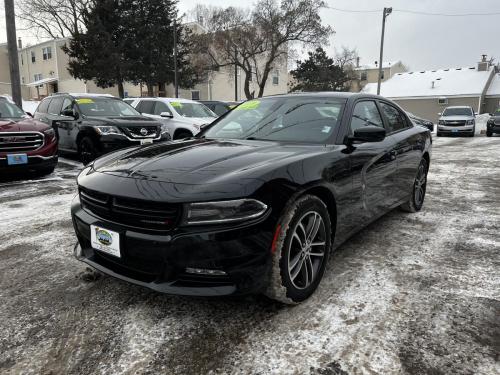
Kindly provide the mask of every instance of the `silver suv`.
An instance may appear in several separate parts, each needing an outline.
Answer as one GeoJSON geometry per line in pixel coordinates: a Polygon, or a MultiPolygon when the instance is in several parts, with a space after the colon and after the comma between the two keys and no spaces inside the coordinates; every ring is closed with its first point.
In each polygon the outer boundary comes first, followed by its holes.
{"type": "Polygon", "coordinates": [[[456,135],[465,134],[471,137],[474,137],[475,131],[475,118],[476,114],[471,106],[451,106],[446,108],[443,112],[438,114],[440,116],[437,128],[437,136],[448,135],[456,135]]]}

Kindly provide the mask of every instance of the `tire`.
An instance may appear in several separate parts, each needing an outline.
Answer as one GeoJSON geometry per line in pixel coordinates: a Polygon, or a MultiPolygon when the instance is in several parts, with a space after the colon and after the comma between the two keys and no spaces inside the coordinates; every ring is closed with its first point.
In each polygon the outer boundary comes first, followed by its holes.
{"type": "Polygon", "coordinates": [[[418,167],[414,183],[412,189],[411,195],[408,201],[401,205],[400,207],[403,211],[413,213],[420,211],[423,205],[425,197],[426,189],[427,178],[428,168],[428,164],[426,160],[422,159],[418,167]]]}
{"type": "Polygon", "coordinates": [[[437,137],[441,137],[442,135],[442,133],[438,132],[436,133],[437,137]]]}
{"type": "Polygon", "coordinates": [[[193,135],[192,133],[186,130],[181,130],[179,131],[174,133],[174,140],[179,140],[192,137],[193,135]]]}
{"type": "Polygon", "coordinates": [[[486,134],[487,137],[492,137],[493,133],[489,131],[487,131],[486,134]]]}
{"type": "Polygon", "coordinates": [[[314,195],[304,195],[297,200],[288,204],[279,220],[277,228],[279,233],[273,242],[273,257],[271,274],[268,286],[264,294],[270,298],[286,304],[297,304],[305,300],[312,295],[317,288],[324,274],[331,247],[331,222],[327,207],[323,201],[314,195]]]}
{"type": "Polygon", "coordinates": [[[96,159],[98,155],[97,148],[94,141],[89,137],[84,136],[79,142],[78,145],[78,153],[80,161],[85,165],[89,164],[91,162],[96,159]]]}
{"type": "Polygon", "coordinates": [[[468,136],[470,137],[474,137],[475,135],[475,128],[474,126],[472,133],[468,136]]]}

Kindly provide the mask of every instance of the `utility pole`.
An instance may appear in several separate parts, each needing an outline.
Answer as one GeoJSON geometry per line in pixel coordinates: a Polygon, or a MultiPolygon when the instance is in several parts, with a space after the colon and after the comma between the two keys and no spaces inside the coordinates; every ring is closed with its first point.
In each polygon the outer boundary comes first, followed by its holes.
{"type": "Polygon", "coordinates": [[[174,78],[175,94],[175,98],[179,98],[178,74],[178,58],[177,37],[177,23],[175,18],[174,21],[174,78]]]}
{"type": "Polygon", "coordinates": [[[237,49],[235,44],[235,52],[234,56],[235,66],[234,76],[235,86],[235,101],[238,101],[238,67],[236,63],[237,59],[237,49]]]}
{"type": "Polygon", "coordinates": [[[380,95],[381,83],[382,76],[383,60],[383,49],[384,45],[385,27],[386,19],[392,12],[392,7],[388,8],[384,8],[383,13],[382,32],[381,37],[380,54],[379,65],[378,80],[377,91],[377,95],[380,95]]]}
{"type": "Polygon", "coordinates": [[[5,10],[6,26],[8,45],[9,65],[11,85],[12,97],[15,103],[22,108],[22,102],[18,55],[16,31],[14,1],[12,0],[4,0],[5,6],[5,10]]]}

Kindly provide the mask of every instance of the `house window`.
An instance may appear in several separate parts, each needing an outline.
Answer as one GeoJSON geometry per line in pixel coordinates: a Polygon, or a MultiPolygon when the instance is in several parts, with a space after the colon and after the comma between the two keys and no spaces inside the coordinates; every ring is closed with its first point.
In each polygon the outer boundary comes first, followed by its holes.
{"type": "Polygon", "coordinates": [[[42,48],[43,60],[48,60],[52,58],[52,50],[50,46],[48,47],[42,48]]]}
{"type": "Polygon", "coordinates": [[[273,85],[278,85],[279,83],[279,72],[280,71],[276,70],[273,75],[272,80],[273,85]]]}
{"type": "Polygon", "coordinates": [[[198,90],[192,90],[191,92],[191,96],[192,98],[191,99],[196,101],[200,100],[200,91],[198,90]]]}
{"type": "MultiPolygon", "coordinates": [[[[43,74],[34,74],[34,82],[41,80],[43,78],[42,75],[43,74]]],[[[38,87],[43,87],[43,85],[39,85],[38,87]]]]}
{"type": "Polygon", "coordinates": [[[367,73],[368,72],[364,71],[362,72],[361,72],[360,76],[360,80],[362,81],[366,81],[367,79],[367,73]]]}
{"type": "Polygon", "coordinates": [[[442,98],[438,98],[438,104],[441,105],[447,105],[448,103],[448,99],[444,97],[440,97],[442,98]]]}
{"type": "Polygon", "coordinates": [[[32,63],[35,63],[36,62],[36,58],[35,51],[31,51],[31,59],[32,63]]]}

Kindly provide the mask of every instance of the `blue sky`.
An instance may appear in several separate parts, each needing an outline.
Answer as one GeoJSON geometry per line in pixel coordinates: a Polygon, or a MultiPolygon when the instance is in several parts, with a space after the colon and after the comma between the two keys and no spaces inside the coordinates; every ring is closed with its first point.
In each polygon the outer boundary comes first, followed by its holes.
{"type": "MultiPolygon", "coordinates": [[[[398,12],[396,10],[409,10],[436,13],[500,13],[500,0],[326,0],[329,6],[349,10],[381,10],[377,13],[358,13],[342,12],[331,9],[323,9],[322,14],[323,21],[331,25],[336,31],[328,46],[323,46],[331,53],[342,45],[357,49],[361,58],[361,63],[372,63],[377,60],[380,41],[381,11],[384,6],[392,6],[395,12],[389,16],[386,28],[385,60],[401,60],[413,70],[432,69],[459,66],[473,66],[479,59],[481,54],[493,56],[500,62],[500,15],[456,17],[428,16],[398,12]]],[[[180,11],[187,13],[198,3],[221,6],[242,6],[251,7],[252,3],[239,0],[180,0],[179,5],[180,11]]],[[[0,42],[6,41],[3,7],[3,0],[0,0],[0,42]]],[[[21,30],[19,33],[26,42],[35,43],[37,38],[21,30]]]]}

